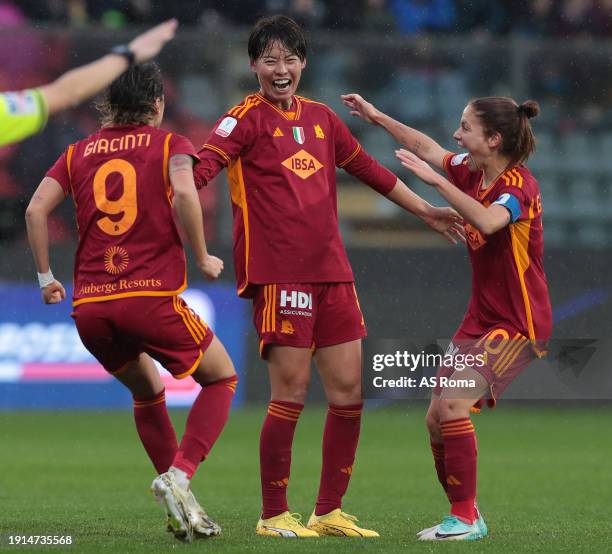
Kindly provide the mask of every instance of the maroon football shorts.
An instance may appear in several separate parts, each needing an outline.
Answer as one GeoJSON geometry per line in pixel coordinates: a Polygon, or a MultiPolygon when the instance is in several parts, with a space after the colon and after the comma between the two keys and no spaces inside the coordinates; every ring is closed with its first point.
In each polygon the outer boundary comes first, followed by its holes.
{"type": "Polygon", "coordinates": [[[195,371],[204,353],[214,338],[213,332],[199,316],[178,296],[168,296],[156,297],[138,296],[110,301],[84,303],[77,306],[72,314],[80,337],[84,345],[109,373],[116,375],[130,362],[136,360],[140,353],[147,353],[161,364],[177,379],[185,378],[195,371]]]}
{"type": "Polygon", "coordinates": [[[354,283],[284,283],[257,286],[253,300],[254,316],[254,324],[260,339],[260,355],[267,360],[267,345],[277,345],[316,349],[364,338],[367,334],[354,283]]]}
{"type": "Polygon", "coordinates": [[[537,357],[531,346],[530,340],[510,325],[506,324],[499,324],[477,336],[465,332],[460,328],[456,332],[445,354],[452,354],[455,363],[449,366],[445,365],[440,366],[437,373],[437,384],[433,391],[435,395],[439,396],[442,390],[440,378],[444,377],[448,378],[455,373],[453,379],[462,379],[462,370],[469,368],[478,372],[487,380],[490,389],[485,398],[491,407],[511,382],[537,357]]]}

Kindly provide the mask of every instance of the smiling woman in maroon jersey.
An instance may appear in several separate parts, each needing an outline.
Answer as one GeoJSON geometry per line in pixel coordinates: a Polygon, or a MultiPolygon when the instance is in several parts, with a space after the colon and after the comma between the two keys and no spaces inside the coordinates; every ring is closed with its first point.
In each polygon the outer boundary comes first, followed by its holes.
{"type": "Polygon", "coordinates": [[[300,27],[288,17],[274,16],[258,20],[249,38],[248,55],[261,89],[222,116],[199,153],[201,162],[194,168],[200,185],[205,185],[227,166],[234,219],[234,259],[239,295],[253,300],[255,327],[260,339],[260,353],[268,362],[272,394],[260,439],[261,483],[264,510],[255,530],[261,535],[281,537],[315,537],[319,534],[364,537],[379,536],[376,532],[358,527],[353,517],[341,511],[341,502],[349,483],[359,436],[362,407],[361,376],[362,357],[361,340],[367,334],[354,283],[354,278],[338,229],[335,167],[340,167],[419,218],[453,242],[461,235],[458,215],[449,208],[434,208],[407,188],[396,176],[369,156],[334,112],[326,106],[295,94],[306,62],[307,45],[300,27]],[[319,493],[314,512],[305,528],[289,510],[286,493],[290,472],[292,440],[310,382],[313,354],[329,403],[323,442],[323,462],[319,493]]]}
{"type": "Polygon", "coordinates": [[[441,524],[421,531],[418,535],[421,540],[471,540],[486,537],[488,530],[476,505],[477,452],[475,432],[470,418],[470,410],[475,404],[478,410],[486,399],[491,407],[512,380],[535,359],[544,355],[552,327],[552,314],[543,262],[542,202],[538,182],[524,164],[535,148],[535,139],[529,120],[539,114],[539,105],[532,100],[519,105],[508,97],[490,97],[473,99],[464,109],[459,127],[453,136],[468,153],[454,154],[445,150],[430,137],[387,116],[355,93],[342,96],[352,114],[384,128],[409,150],[398,150],[397,155],[403,165],[424,181],[433,186],[464,218],[469,253],[473,271],[472,294],[467,312],[449,347],[447,354],[480,357],[470,368],[440,367],[427,416],[427,423],[438,478],[451,503],[451,513],[441,524]],[[445,378],[470,384],[463,388],[451,382],[444,387],[445,378]],[[445,171],[448,179],[432,169],[429,163],[445,171]]]}

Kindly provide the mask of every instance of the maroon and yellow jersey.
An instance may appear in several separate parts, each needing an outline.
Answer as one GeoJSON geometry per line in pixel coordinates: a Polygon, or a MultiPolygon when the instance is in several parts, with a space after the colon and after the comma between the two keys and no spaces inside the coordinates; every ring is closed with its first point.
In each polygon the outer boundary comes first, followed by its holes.
{"type": "Polygon", "coordinates": [[[383,194],[388,194],[395,185],[397,178],[367,154],[336,114],[325,105],[297,96],[293,98],[291,112],[282,111],[259,94],[253,94],[226,113],[217,123],[199,153],[201,162],[195,168],[197,185],[206,185],[223,167],[227,167],[234,218],[234,258],[239,294],[248,297],[254,293],[250,285],[274,283],[352,282],[354,278],[338,228],[336,188],[336,167],[343,168],[383,194]]]}
{"type": "Polygon", "coordinates": [[[501,323],[509,323],[531,341],[537,354],[550,337],[552,326],[552,313],[543,261],[543,239],[541,195],[537,181],[525,166],[516,166],[502,173],[493,185],[482,191],[483,171],[471,172],[467,164],[468,154],[448,154],[444,161],[445,170],[453,183],[464,192],[487,207],[494,203],[500,204],[507,208],[511,217],[510,224],[490,236],[484,236],[468,223],[465,227],[469,253],[473,269],[472,294],[467,313],[461,327],[466,333],[477,336],[501,323]]]}
{"type": "Polygon", "coordinates": [[[68,147],[47,174],[61,185],[66,195],[72,194],[75,204],[79,242],[75,260],[73,305],[134,296],[163,296],[177,294],[186,288],[186,265],[184,251],[172,214],[172,191],[168,174],[168,161],[173,155],[186,154],[197,158],[193,145],[186,138],[147,125],[104,127],[94,134],[68,147]]]}

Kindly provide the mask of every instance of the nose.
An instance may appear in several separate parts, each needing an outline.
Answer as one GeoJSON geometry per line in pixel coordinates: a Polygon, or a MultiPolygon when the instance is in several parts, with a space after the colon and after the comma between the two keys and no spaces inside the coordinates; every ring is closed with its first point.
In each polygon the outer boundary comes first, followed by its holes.
{"type": "Polygon", "coordinates": [[[460,139],[460,130],[458,129],[454,132],[453,136],[454,140],[459,141],[460,139]]]}
{"type": "Polygon", "coordinates": [[[287,70],[287,66],[284,61],[280,61],[276,64],[275,69],[275,73],[278,75],[284,75],[288,72],[287,70]]]}

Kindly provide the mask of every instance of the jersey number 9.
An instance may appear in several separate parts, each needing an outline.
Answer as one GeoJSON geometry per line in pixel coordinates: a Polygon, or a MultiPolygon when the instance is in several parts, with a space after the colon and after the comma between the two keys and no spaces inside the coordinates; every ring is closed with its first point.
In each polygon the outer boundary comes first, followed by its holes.
{"type": "Polygon", "coordinates": [[[135,222],[137,215],[136,171],[133,165],[122,159],[117,158],[104,163],[97,171],[94,177],[93,190],[96,207],[102,212],[109,215],[123,214],[120,219],[114,220],[107,216],[103,217],[97,221],[98,227],[107,234],[115,236],[127,232],[135,222]],[[121,175],[123,182],[123,193],[117,200],[110,200],[106,193],[106,181],[109,175],[116,172],[121,175]]]}

